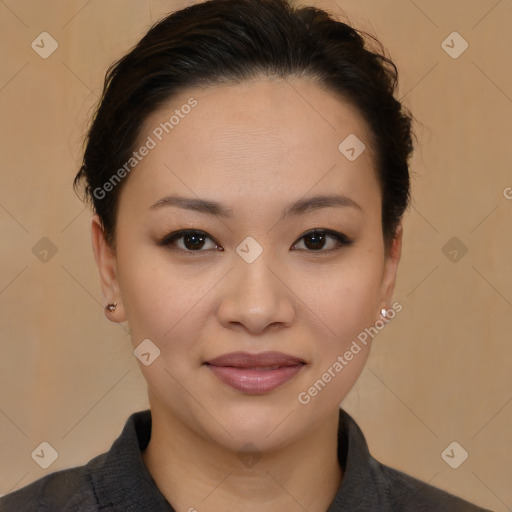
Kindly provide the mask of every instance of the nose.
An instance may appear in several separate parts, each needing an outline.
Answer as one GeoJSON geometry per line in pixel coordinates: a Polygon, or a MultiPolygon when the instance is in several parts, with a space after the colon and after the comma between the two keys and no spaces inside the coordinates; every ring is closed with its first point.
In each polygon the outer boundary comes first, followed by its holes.
{"type": "Polygon", "coordinates": [[[222,296],[218,311],[219,321],[227,328],[245,330],[255,334],[261,334],[267,331],[292,325],[296,312],[296,299],[288,281],[290,277],[289,273],[275,262],[266,257],[266,251],[264,251],[253,261],[249,262],[238,256],[235,260],[233,269],[229,272],[224,281],[224,285],[221,290],[222,296]]]}

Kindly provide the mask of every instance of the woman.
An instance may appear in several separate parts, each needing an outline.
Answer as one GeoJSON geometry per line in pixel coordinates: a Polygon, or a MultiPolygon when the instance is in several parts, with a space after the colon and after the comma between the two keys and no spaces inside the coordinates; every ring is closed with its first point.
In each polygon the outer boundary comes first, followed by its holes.
{"type": "Polygon", "coordinates": [[[363,334],[380,329],[402,308],[392,297],[402,244],[401,218],[409,202],[408,160],[412,152],[411,117],[394,97],[397,75],[393,63],[380,51],[367,47],[360,32],[312,7],[297,8],[283,0],[211,0],[177,12],[157,23],[136,47],[107,71],[104,93],[91,128],[76,186],[82,182],[93,207],[92,240],[109,320],[129,323],[136,356],[148,385],[150,410],[133,414],[111,449],[82,466],[53,473],[1,499],[1,512],[42,511],[306,511],[478,511],[483,509],[379,463],[370,455],[361,430],[339,405],[356,381],[370,352],[371,338],[363,334]]]}

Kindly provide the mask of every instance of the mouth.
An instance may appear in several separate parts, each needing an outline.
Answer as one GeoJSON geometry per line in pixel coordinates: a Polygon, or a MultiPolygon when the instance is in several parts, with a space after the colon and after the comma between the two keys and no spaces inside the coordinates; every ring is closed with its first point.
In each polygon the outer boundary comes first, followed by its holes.
{"type": "Polygon", "coordinates": [[[254,395],[267,393],[276,389],[289,381],[301,371],[308,364],[303,360],[296,357],[278,352],[266,352],[258,354],[251,354],[243,352],[237,352],[220,356],[203,364],[222,382],[234,389],[245,393],[254,395]]]}

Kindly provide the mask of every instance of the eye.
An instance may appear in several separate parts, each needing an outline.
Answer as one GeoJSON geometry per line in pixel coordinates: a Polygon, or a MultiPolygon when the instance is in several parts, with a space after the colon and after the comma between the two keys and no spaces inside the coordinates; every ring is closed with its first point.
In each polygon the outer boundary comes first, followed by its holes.
{"type": "MultiPolygon", "coordinates": [[[[206,252],[201,250],[204,247],[206,238],[213,241],[205,232],[196,230],[182,230],[171,233],[162,239],[158,244],[162,246],[176,246],[176,241],[184,239],[182,244],[171,248],[190,253],[193,252],[206,252]]],[[[214,243],[215,247],[219,247],[214,243]]]]}
{"type": "MultiPolygon", "coordinates": [[[[305,240],[305,245],[309,252],[330,252],[339,249],[343,246],[349,246],[354,242],[343,234],[331,230],[315,229],[304,234],[299,240],[305,240]],[[329,238],[335,241],[334,247],[328,249],[322,250],[325,245],[325,241],[329,238]]],[[[293,247],[298,243],[296,242],[293,247]]]]}
{"type": "MultiPolygon", "coordinates": [[[[173,248],[187,253],[200,252],[204,252],[207,250],[218,249],[219,247],[207,233],[197,230],[181,230],[169,234],[162,239],[158,244],[162,246],[175,246],[173,248]],[[203,250],[207,239],[212,241],[214,246],[203,250]],[[183,240],[181,244],[175,242],[183,240]]],[[[314,229],[302,235],[299,241],[304,239],[306,241],[305,245],[308,252],[330,252],[338,249],[344,246],[349,246],[354,242],[341,233],[330,230],[318,229],[314,229]],[[329,249],[324,249],[326,240],[329,238],[335,242],[333,247],[329,249]]],[[[299,244],[296,241],[292,248],[299,244]]]]}

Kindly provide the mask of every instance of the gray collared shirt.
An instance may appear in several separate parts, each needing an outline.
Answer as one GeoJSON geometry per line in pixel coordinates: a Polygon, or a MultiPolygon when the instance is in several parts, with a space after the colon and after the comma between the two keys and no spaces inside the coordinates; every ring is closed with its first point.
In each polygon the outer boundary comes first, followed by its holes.
{"type": "MultiPolygon", "coordinates": [[[[141,454],[148,444],[151,434],[151,411],[145,410],[133,414],[129,417],[121,434],[115,441],[109,451],[94,458],[85,465],[52,473],[0,499],[0,512],[175,512],[158,488],[144,464],[141,454]]],[[[425,512],[490,512],[382,464],[370,455],[366,441],[359,427],[348,413],[340,409],[338,436],[338,458],[343,469],[342,482],[327,512],[394,512],[398,511],[425,512]]],[[[200,505],[196,509],[200,512],[200,505]]]]}

